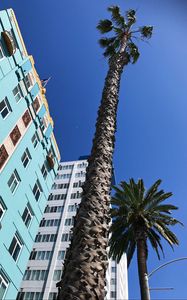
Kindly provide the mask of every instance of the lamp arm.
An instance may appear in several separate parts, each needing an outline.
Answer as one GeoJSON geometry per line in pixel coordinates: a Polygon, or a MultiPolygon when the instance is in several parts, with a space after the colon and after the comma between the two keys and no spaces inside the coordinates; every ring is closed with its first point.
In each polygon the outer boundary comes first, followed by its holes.
{"type": "Polygon", "coordinates": [[[176,261],[187,260],[187,257],[181,257],[183,258],[178,258],[167,262],[161,265],[155,269],[147,275],[149,279],[149,277],[150,277],[158,270],[169,264],[176,262],[176,261]]]}

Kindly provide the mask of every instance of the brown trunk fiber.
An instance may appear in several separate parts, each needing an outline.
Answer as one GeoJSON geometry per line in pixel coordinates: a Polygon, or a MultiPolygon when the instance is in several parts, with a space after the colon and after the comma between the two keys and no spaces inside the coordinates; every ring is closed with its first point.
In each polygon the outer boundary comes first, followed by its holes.
{"type": "Polygon", "coordinates": [[[147,258],[146,247],[146,242],[143,238],[139,238],[137,241],[137,256],[138,266],[139,280],[141,296],[141,300],[150,300],[149,292],[148,283],[146,279],[147,273],[147,266],[146,262],[147,258]]]}
{"type": "Polygon", "coordinates": [[[105,294],[105,276],[108,263],[107,251],[108,235],[110,218],[109,213],[112,166],[112,161],[114,146],[116,126],[116,119],[119,87],[121,75],[123,68],[127,61],[124,53],[115,55],[109,62],[109,70],[106,78],[100,107],[98,112],[98,116],[96,124],[96,130],[90,157],[88,161],[89,163],[87,170],[86,181],[83,187],[82,201],[78,210],[73,231],[73,236],[70,247],[67,252],[61,281],[57,284],[59,288],[58,300],[104,300],[105,294]]]}

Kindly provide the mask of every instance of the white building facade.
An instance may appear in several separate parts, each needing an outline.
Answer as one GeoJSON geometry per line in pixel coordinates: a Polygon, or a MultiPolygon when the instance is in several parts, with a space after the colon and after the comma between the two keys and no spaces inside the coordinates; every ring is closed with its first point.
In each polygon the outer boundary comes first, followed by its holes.
{"type": "MultiPolygon", "coordinates": [[[[45,299],[52,300],[56,299],[57,293],[56,282],[60,281],[64,257],[71,238],[71,229],[73,225],[73,221],[79,204],[81,202],[82,186],[85,180],[86,169],[87,165],[87,160],[82,157],[77,161],[72,161],[60,163],[57,175],[50,194],[39,229],[38,233],[35,239],[34,245],[30,257],[23,279],[17,299],[20,300],[41,300],[45,299]]],[[[109,260],[109,265],[106,276],[107,280],[107,293],[106,300],[128,300],[127,267],[126,258],[125,254],[118,265],[113,261],[109,260]]]]}

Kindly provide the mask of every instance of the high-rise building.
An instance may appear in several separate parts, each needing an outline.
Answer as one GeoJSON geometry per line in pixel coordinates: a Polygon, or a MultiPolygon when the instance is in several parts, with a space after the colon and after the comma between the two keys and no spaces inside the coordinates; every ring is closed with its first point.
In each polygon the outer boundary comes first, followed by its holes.
{"type": "Polygon", "coordinates": [[[12,9],[0,11],[0,299],[4,299],[11,300],[15,299],[19,289],[38,229],[48,197],[57,169],[60,156],[53,133],[53,122],[50,116],[47,101],[45,97],[45,90],[35,69],[33,57],[29,56],[25,47],[14,13],[12,9]]]}
{"type": "MultiPolygon", "coordinates": [[[[66,251],[71,239],[71,231],[73,224],[75,215],[81,199],[82,188],[81,187],[85,180],[86,169],[87,165],[87,160],[79,158],[81,160],[60,163],[57,175],[50,194],[39,229],[22,282],[20,292],[18,296],[19,300],[31,300],[47,299],[52,300],[56,299],[57,292],[56,283],[61,279],[62,265],[66,251]]],[[[107,281],[107,294],[106,299],[111,300],[115,299],[128,300],[127,275],[126,255],[124,255],[120,263],[118,264],[110,259],[106,277],[107,281]]]]}

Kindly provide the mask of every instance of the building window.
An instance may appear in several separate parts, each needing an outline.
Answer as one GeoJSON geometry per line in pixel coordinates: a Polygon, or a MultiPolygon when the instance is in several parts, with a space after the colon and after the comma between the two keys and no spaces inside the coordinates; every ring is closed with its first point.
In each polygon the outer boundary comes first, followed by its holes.
{"type": "Polygon", "coordinates": [[[66,219],[65,220],[65,226],[72,226],[74,223],[74,219],[72,218],[68,218],[66,219]]]}
{"type": "Polygon", "coordinates": [[[48,272],[47,270],[26,270],[24,275],[23,280],[41,281],[42,281],[46,280],[48,272]]]}
{"type": "Polygon", "coordinates": [[[41,172],[43,176],[45,180],[46,178],[48,173],[47,170],[45,163],[42,165],[41,172]]]}
{"type": "Polygon", "coordinates": [[[89,163],[83,162],[79,164],[78,163],[77,168],[86,168],[88,164],[89,163]]]}
{"type": "Polygon", "coordinates": [[[69,187],[69,183],[59,184],[54,183],[52,187],[52,189],[68,189],[69,187]]]}
{"type": "Polygon", "coordinates": [[[23,154],[21,158],[21,160],[23,164],[24,168],[26,168],[30,161],[31,160],[31,156],[29,151],[27,147],[23,154]]]}
{"type": "Polygon", "coordinates": [[[81,172],[75,173],[75,177],[85,177],[86,176],[86,172],[82,171],[81,172]]]}
{"type": "Polygon", "coordinates": [[[39,140],[37,133],[35,133],[32,138],[31,140],[33,144],[34,148],[36,148],[38,144],[39,140]]]}
{"type": "Polygon", "coordinates": [[[55,242],[57,237],[57,235],[55,234],[46,234],[40,235],[42,234],[37,234],[36,239],[35,237],[35,242],[55,242]]]}
{"type": "Polygon", "coordinates": [[[16,102],[18,102],[23,98],[23,94],[19,85],[19,83],[13,90],[13,94],[15,98],[16,102]]]}
{"type": "Polygon", "coordinates": [[[27,109],[22,117],[23,122],[25,126],[26,127],[27,127],[31,120],[31,118],[30,114],[28,110],[27,109]]]}
{"type": "Polygon", "coordinates": [[[1,43],[0,45],[0,60],[4,58],[4,54],[3,49],[1,43]]]}
{"type": "Polygon", "coordinates": [[[68,208],[68,212],[73,212],[77,210],[78,205],[76,203],[73,205],[69,205],[68,208]]]}
{"type": "Polygon", "coordinates": [[[0,150],[0,170],[2,168],[8,157],[8,154],[4,145],[1,145],[0,150]]]}
{"type": "Polygon", "coordinates": [[[1,115],[3,118],[4,119],[9,115],[11,111],[12,111],[9,103],[7,97],[5,97],[0,103],[0,111],[1,115]]]}
{"type": "Polygon", "coordinates": [[[116,267],[111,267],[111,272],[114,273],[116,272],[116,267]]]}
{"type": "Polygon", "coordinates": [[[77,192],[76,193],[72,193],[71,195],[71,199],[74,199],[81,198],[82,194],[83,193],[77,192]]]}
{"type": "Polygon", "coordinates": [[[10,137],[14,146],[16,145],[19,140],[21,136],[20,130],[19,129],[17,125],[16,125],[10,134],[10,137]]]}
{"type": "Polygon", "coordinates": [[[39,99],[37,96],[33,102],[33,107],[35,111],[36,112],[37,112],[40,106],[39,99]]]}
{"type": "Polygon", "coordinates": [[[81,187],[82,187],[83,183],[82,181],[77,181],[79,182],[74,182],[73,185],[74,188],[81,187]]]}
{"type": "Polygon", "coordinates": [[[7,208],[4,203],[2,198],[0,195],[0,221],[1,221],[5,213],[7,208]]]}
{"type": "Polygon", "coordinates": [[[69,241],[69,234],[68,233],[63,233],[65,234],[62,234],[61,242],[62,240],[62,242],[69,241]]]}
{"type": "Polygon", "coordinates": [[[33,72],[29,72],[25,77],[25,83],[28,89],[30,89],[33,85],[35,81],[34,77],[32,73],[33,72]]]}
{"type": "Polygon", "coordinates": [[[111,291],[110,296],[111,298],[115,298],[116,300],[116,291],[111,291]]]}
{"type": "Polygon", "coordinates": [[[40,227],[48,227],[59,226],[60,222],[60,219],[42,219],[40,223],[40,227]]]}
{"type": "Polygon", "coordinates": [[[64,166],[60,165],[58,169],[58,170],[62,170],[73,169],[73,165],[62,165],[64,166]]]}
{"type": "Polygon", "coordinates": [[[58,252],[58,255],[57,260],[64,260],[65,256],[65,250],[62,250],[58,252]]]}
{"type": "Polygon", "coordinates": [[[16,168],[10,177],[8,181],[8,185],[12,193],[14,193],[18,186],[20,182],[21,181],[17,171],[16,168]]]}
{"type": "Polygon", "coordinates": [[[53,276],[53,281],[57,281],[60,280],[61,276],[61,274],[62,270],[55,270],[53,276]]]}
{"type": "Polygon", "coordinates": [[[26,206],[24,211],[22,215],[23,222],[24,222],[27,228],[28,228],[30,224],[33,217],[33,212],[31,207],[29,203],[27,203],[27,206],[26,206]]]}
{"type": "Polygon", "coordinates": [[[48,300],[57,300],[57,292],[50,292],[48,300]]]}
{"type": "Polygon", "coordinates": [[[64,206],[50,206],[52,207],[48,206],[46,207],[44,212],[47,213],[49,213],[62,212],[64,208],[64,206]]]}
{"type": "Polygon", "coordinates": [[[22,243],[20,238],[19,237],[18,233],[16,233],[12,240],[12,241],[9,248],[9,252],[15,261],[17,261],[18,257],[23,246],[23,243],[22,243]]]}
{"type": "Polygon", "coordinates": [[[36,201],[38,201],[40,197],[42,190],[39,180],[37,179],[35,184],[33,188],[33,193],[35,197],[36,201]]]}
{"type": "Polygon", "coordinates": [[[16,300],[43,300],[43,292],[19,292],[17,297],[16,300]]]}
{"type": "Polygon", "coordinates": [[[44,116],[41,120],[41,128],[43,132],[47,129],[48,123],[48,121],[47,116],[44,116]]]}
{"type": "Polygon", "coordinates": [[[5,294],[7,290],[8,286],[9,283],[7,279],[2,272],[1,270],[0,272],[0,299],[4,299],[5,294]]]}
{"type": "Polygon", "coordinates": [[[115,285],[116,283],[116,278],[111,278],[111,285],[115,285]]]}
{"type": "Polygon", "coordinates": [[[37,251],[33,250],[30,255],[29,260],[49,260],[51,258],[52,252],[53,251],[37,251]]]}

